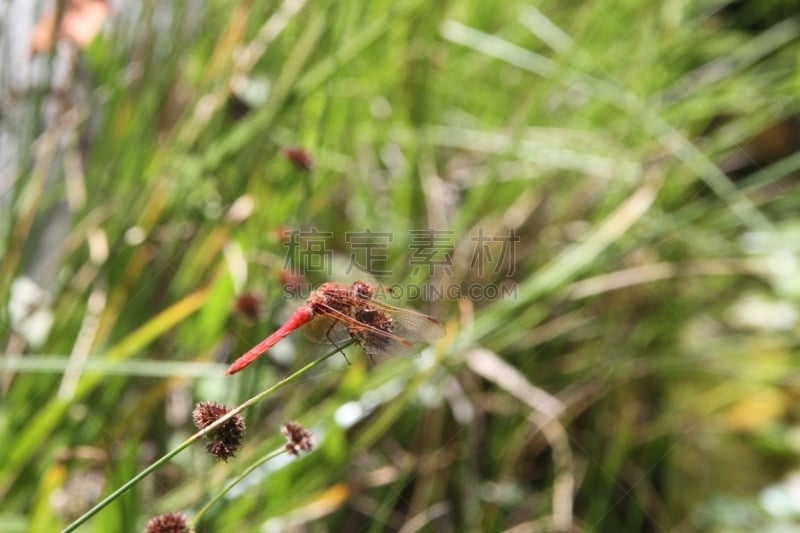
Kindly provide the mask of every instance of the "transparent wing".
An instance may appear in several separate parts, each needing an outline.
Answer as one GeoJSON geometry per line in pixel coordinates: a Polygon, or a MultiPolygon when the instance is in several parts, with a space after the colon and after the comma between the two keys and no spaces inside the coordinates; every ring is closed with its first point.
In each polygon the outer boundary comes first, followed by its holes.
{"type": "Polygon", "coordinates": [[[444,336],[446,330],[437,320],[427,315],[410,310],[396,307],[385,303],[372,300],[362,304],[353,312],[356,317],[363,316],[364,320],[359,321],[359,327],[351,328],[350,333],[370,356],[381,356],[414,353],[419,352],[419,343],[430,343],[444,336]],[[362,326],[365,324],[374,326],[367,328],[362,326]]]}
{"type": "Polygon", "coordinates": [[[352,338],[347,328],[341,320],[330,315],[325,314],[317,316],[303,328],[304,335],[310,340],[317,343],[324,343],[341,344],[346,342],[352,338]]]}
{"type": "Polygon", "coordinates": [[[365,352],[373,358],[378,358],[401,355],[410,355],[419,353],[418,346],[404,339],[394,338],[385,334],[377,334],[364,332],[365,336],[362,341],[361,334],[357,333],[356,340],[365,352]]]}
{"type": "Polygon", "coordinates": [[[371,300],[368,304],[387,313],[393,318],[394,324],[394,329],[393,333],[412,342],[421,342],[428,343],[433,342],[445,336],[446,331],[443,325],[436,319],[428,315],[408,309],[400,308],[378,300],[371,300]]]}
{"type": "Polygon", "coordinates": [[[371,301],[354,302],[351,308],[352,317],[332,308],[326,308],[324,317],[333,321],[333,326],[327,325],[328,337],[334,339],[353,339],[371,356],[395,355],[415,352],[414,341],[401,336],[400,332],[407,333],[405,325],[399,327],[393,315],[383,308],[373,305],[371,301]]]}

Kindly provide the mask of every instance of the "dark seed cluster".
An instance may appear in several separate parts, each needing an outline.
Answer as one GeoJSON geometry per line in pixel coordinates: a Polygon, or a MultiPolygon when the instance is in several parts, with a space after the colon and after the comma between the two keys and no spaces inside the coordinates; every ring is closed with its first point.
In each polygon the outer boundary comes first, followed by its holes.
{"type": "Polygon", "coordinates": [[[312,433],[297,422],[288,422],[283,425],[281,429],[287,440],[285,448],[289,454],[297,456],[301,452],[310,452],[313,448],[315,444],[312,433]]]}
{"type": "MultiPolygon", "coordinates": [[[[238,414],[207,435],[209,441],[206,448],[209,453],[220,459],[227,461],[228,458],[233,457],[240,447],[245,430],[245,423],[243,417],[238,414]]],[[[198,428],[203,429],[207,427],[224,415],[231,411],[230,407],[209,401],[204,401],[197,404],[192,415],[194,423],[198,428]]]]}

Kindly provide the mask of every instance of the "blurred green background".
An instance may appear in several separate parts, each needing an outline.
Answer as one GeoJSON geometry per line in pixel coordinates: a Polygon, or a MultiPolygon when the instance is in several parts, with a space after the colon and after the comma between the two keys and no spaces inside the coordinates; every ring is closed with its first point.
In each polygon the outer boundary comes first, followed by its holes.
{"type": "Polygon", "coordinates": [[[356,347],[326,362],[245,412],[247,437],[236,459],[219,463],[197,443],[87,522],[79,531],[141,531],[149,517],[173,510],[192,516],[243,470],[283,444],[280,424],[296,419],[314,432],[318,447],[306,456],[268,460],[226,494],[196,524],[198,531],[790,531],[800,527],[798,304],[800,300],[800,155],[800,21],[797,2],[696,1],[479,2],[198,1],[111,3],[89,0],[56,3],[63,25],[45,23],[53,3],[3,2],[0,130],[0,531],[57,531],[195,431],[190,410],[201,399],[236,405],[329,350],[295,334],[241,375],[223,377],[225,365],[277,327],[292,309],[295,284],[352,279],[353,232],[385,232],[373,270],[379,282],[402,287],[473,287],[470,297],[413,298],[404,304],[440,318],[449,333],[418,356],[372,361],[356,347]],[[313,268],[287,252],[287,232],[325,231],[324,269],[313,268]],[[478,255],[479,235],[496,238],[478,255]],[[420,244],[436,233],[437,247],[420,244]]]}

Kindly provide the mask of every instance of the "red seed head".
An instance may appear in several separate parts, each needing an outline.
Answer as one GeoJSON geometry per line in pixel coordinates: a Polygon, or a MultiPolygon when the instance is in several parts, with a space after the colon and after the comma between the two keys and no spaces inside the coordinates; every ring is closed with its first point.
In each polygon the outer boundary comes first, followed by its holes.
{"type": "Polygon", "coordinates": [[[296,147],[284,149],[283,156],[297,168],[304,171],[309,172],[313,169],[313,160],[308,152],[302,148],[296,147]]]}
{"type": "Polygon", "coordinates": [[[235,312],[241,315],[250,322],[255,322],[259,317],[261,310],[261,301],[255,294],[247,292],[237,296],[234,302],[234,308],[235,312]]]}
{"type": "Polygon", "coordinates": [[[304,289],[308,283],[304,275],[287,269],[283,269],[279,273],[280,282],[282,283],[284,292],[287,294],[297,296],[303,294],[304,289]]]}
{"type": "Polygon", "coordinates": [[[147,522],[144,533],[191,533],[192,529],[188,525],[187,519],[183,514],[170,512],[154,517],[147,522]]]}

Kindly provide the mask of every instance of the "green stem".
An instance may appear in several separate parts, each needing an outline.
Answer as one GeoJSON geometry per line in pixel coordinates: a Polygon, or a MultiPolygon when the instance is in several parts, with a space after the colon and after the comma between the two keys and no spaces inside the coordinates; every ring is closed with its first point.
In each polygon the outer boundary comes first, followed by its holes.
{"type": "Polygon", "coordinates": [[[276,457],[281,454],[287,452],[283,447],[266,455],[247,468],[235,478],[212,499],[196,513],[190,521],[192,528],[196,530],[198,524],[205,513],[229,491],[257,468],[269,460],[276,457]]]}
{"type": "Polygon", "coordinates": [[[116,490],[62,530],[62,533],[68,533],[74,531],[105,507],[118,498],[168,461],[193,443],[220,426],[247,408],[257,403],[270,394],[286,385],[341,351],[339,347],[320,358],[315,360],[246,401],[205,428],[199,431],[174,448],[116,490]]]}

